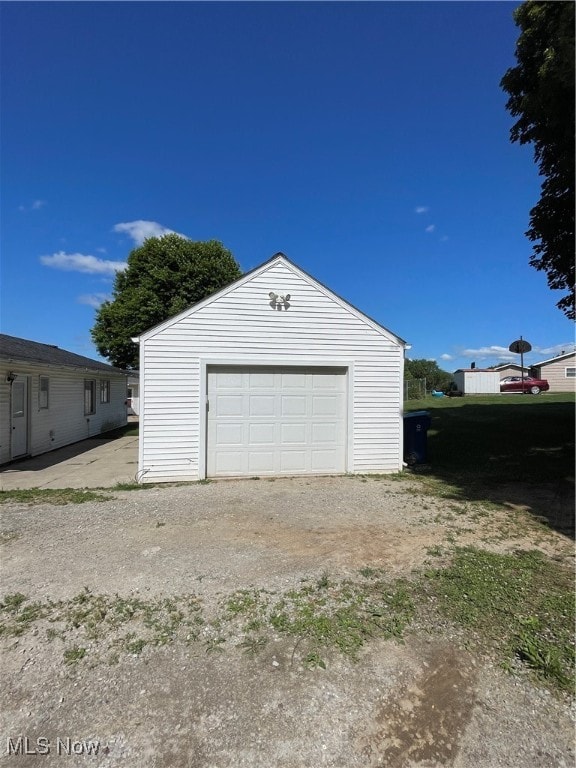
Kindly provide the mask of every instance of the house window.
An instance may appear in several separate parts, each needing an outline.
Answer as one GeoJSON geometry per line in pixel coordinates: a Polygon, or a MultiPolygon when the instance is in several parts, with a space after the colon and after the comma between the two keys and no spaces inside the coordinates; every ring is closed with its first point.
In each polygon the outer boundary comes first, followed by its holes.
{"type": "Polygon", "coordinates": [[[565,370],[565,377],[568,378],[575,378],[576,376],[576,367],[566,367],[565,370]]]}
{"type": "Polygon", "coordinates": [[[49,378],[45,376],[39,376],[39,409],[48,409],[49,405],[49,378]]]}
{"type": "Polygon", "coordinates": [[[84,380],[84,411],[85,415],[95,414],[96,398],[95,400],[96,390],[96,382],[93,380],[84,380]]]}
{"type": "Polygon", "coordinates": [[[110,380],[100,380],[100,403],[110,403],[110,380]]]}

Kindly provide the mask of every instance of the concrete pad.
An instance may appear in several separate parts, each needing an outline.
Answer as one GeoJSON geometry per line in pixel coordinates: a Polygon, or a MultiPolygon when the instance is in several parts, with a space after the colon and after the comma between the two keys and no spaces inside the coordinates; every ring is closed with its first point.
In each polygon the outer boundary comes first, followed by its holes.
{"type": "Polygon", "coordinates": [[[138,436],[128,436],[113,439],[91,438],[33,458],[15,462],[0,469],[0,489],[7,490],[38,488],[49,488],[53,489],[111,487],[120,482],[125,483],[135,482],[138,465],[138,436]]]}

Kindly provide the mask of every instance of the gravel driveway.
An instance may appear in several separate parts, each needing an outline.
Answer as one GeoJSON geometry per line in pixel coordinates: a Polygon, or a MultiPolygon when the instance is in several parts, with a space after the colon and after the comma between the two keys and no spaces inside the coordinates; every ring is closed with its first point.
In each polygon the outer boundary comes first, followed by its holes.
{"type": "MultiPolygon", "coordinates": [[[[466,649],[461,637],[449,627],[410,633],[403,642],[375,639],[363,647],[355,663],[334,650],[326,653],[326,668],[306,664],[300,648],[288,637],[279,635],[257,653],[243,653],[236,642],[171,642],[115,654],[113,640],[87,640],[80,651],[73,633],[62,637],[51,627],[49,614],[32,631],[2,639],[2,734],[0,766],[77,765],[191,768],[340,766],[344,768],[380,766],[541,767],[573,765],[573,732],[567,704],[523,675],[510,675],[466,649]],[[45,749],[47,754],[11,755],[19,736],[29,738],[28,749],[45,749]],[[88,739],[98,742],[98,754],[89,755],[88,739]]],[[[392,577],[407,576],[429,561],[428,548],[445,543],[450,502],[421,494],[413,480],[366,480],[342,477],[235,481],[113,492],[111,500],[63,506],[6,504],[2,511],[2,593],[46,601],[72,601],[76,609],[88,604],[102,611],[191,595],[208,617],[218,616],[219,607],[234,594],[283,595],[313,580],[356,578],[360,569],[382,569],[392,577]]],[[[501,525],[498,511],[489,519],[462,529],[458,543],[476,543],[501,525]]],[[[571,547],[558,535],[538,540],[539,548],[558,557],[570,557],[571,547]]],[[[504,550],[534,543],[495,536],[491,546],[504,550]]]]}

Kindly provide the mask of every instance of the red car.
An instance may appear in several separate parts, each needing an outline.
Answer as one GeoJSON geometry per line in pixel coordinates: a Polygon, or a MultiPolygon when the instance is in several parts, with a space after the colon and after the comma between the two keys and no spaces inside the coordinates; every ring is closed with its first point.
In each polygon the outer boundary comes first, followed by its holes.
{"type": "Polygon", "coordinates": [[[530,377],[526,377],[522,380],[521,376],[509,376],[501,380],[500,385],[500,391],[507,393],[530,393],[535,395],[543,391],[549,391],[549,384],[547,380],[537,379],[530,377]]]}

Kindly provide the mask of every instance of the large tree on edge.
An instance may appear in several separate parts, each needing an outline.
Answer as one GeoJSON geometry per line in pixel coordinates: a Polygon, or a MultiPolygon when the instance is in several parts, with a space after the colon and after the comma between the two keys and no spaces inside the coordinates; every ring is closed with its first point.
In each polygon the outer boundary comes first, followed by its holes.
{"type": "Polygon", "coordinates": [[[131,338],[177,314],[237,279],[242,273],[232,254],[219,241],[195,242],[174,234],[158,237],[151,237],[129,254],[127,268],[116,275],[112,300],[103,303],[97,312],[95,324],[91,331],[92,338],[99,353],[119,368],[134,369],[138,367],[138,348],[131,338]]]}
{"type": "Polygon", "coordinates": [[[575,54],[575,2],[528,0],[515,10],[514,19],[521,31],[516,46],[516,57],[518,65],[508,70],[501,81],[501,86],[509,96],[506,107],[518,119],[511,129],[511,141],[532,144],[540,175],[545,177],[539,202],[530,210],[530,226],[526,234],[534,244],[530,264],[539,270],[545,270],[550,288],[569,291],[558,301],[557,306],[570,318],[575,319],[575,271],[574,254],[575,164],[574,160],[575,120],[574,58],[575,54]]]}

